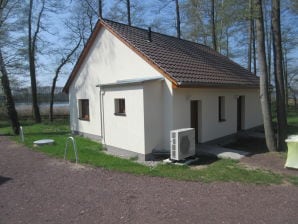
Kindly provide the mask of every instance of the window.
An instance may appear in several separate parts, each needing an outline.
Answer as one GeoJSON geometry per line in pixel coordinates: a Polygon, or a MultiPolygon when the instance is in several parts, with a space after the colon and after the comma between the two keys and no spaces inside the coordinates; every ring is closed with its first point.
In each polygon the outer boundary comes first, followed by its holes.
{"type": "Polygon", "coordinates": [[[225,97],[223,96],[219,96],[218,99],[218,118],[219,122],[221,122],[225,121],[225,97]]]}
{"type": "Polygon", "coordinates": [[[125,99],[121,98],[123,99],[115,99],[115,113],[113,114],[117,115],[124,116],[126,115],[125,110],[125,99]]]}
{"type": "Polygon", "coordinates": [[[89,109],[89,100],[87,99],[80,99],[79,102],[79,111],[80,109],[79,119],[84,120],[90,121],[88,120],[90,120],[89,109]]]}

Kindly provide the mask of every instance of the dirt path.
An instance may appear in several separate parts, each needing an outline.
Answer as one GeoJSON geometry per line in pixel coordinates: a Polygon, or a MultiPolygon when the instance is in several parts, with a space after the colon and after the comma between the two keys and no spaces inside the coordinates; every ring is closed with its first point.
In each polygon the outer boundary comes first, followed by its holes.
{"type": "Polygon", "coordinates": [[[286,158],[283,158],[283,156],[277,153],[271,153],[265,153],[255,154],[244,158],[240,160],[241,163],[248,166],[248,167],[261,169],[273,171],[273,172],[287,175],[298,176],[298,170],[296,169],[288,169],[284,168],[284,166],[286,162],[286,158]]]}
{"type": "Polygon", "coordinates": [[[0,137],[0,224],[33,223],[54,223],[85,223],[189,223],[285,223],[298,223],[298,188],[293,186],[264,186],[246,185],[234,183],[221,183],[205,184],[201,183],[177,181],[159,178],[145,177],[139,177],[132,175],[70,164],[61,160],[54,159],[11,142],[6,137],[0,137]]]}

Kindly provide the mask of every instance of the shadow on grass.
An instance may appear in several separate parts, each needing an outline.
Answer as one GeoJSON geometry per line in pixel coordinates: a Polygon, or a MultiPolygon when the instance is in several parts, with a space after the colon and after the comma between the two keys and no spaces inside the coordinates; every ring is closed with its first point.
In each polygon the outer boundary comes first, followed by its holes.
{"type": "Polygon", "coordinates": [[[200,158],[195,162],[190,165],[192,166],[205,165],[209,165],[213,163],[214,163],[220,159],[215,156],[214,156],[201,155],[197,157],[200,158]]]}
{"type": "Polygon", "coordinates": [[[10,134],[12,133],[0,133],[0,136],[9,136],[9,137],[14,135],[10,134]]]}

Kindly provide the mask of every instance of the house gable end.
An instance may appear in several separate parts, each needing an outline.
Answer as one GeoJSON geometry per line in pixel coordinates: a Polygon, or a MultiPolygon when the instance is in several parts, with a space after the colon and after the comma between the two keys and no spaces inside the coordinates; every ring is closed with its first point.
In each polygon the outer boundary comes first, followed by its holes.
{"type": "MultiPolygon", "coordinates": [[[[167,73],[157,66],[154,62],[144,55],[139,51],[132,46],[124,39],[119,35],[113,31],[113,29],[108,26],[101,20],[96,26],[81,54],[76,63],[73,70],[64,87],[63,91],[68,93],[71,85],[76,78],[81,72],[86,63],[86,60],[90,60],[90,55],[97,51],[97,57],[100,64],[100,58],[98,58],[98,54],[102,54],[102,49],[98,49],[98,45],[103,41],[102,38],[105,38],[103,45],[106,44],[104,47],[105,51],[118,56],[118,50],[120,50],[116,48],[120,46],[122,55],[126,53],[122,52],[124,51],[131,56],[124,56],[123,58],[129,66],[130,63],[130,68],[138,67],[144,66],[139,70],[139,74],[133,74],[132,73],[133,77],[118,77],[118,80],[129,78],[138,78],[146,76],[144,73],[144,67],[145,69],[145,73],[151,73],[151,76],[163,76],[167,78],[176,86],[176,83],[167,73]],[[110,39],[109,43],[106,42],[106,39],[110,39]],[[142,64],[141,66],[138,64],[142,64]]],[[[101,80],[101,83],[94,83],[97,84],[101,84],[106,82],[101,80]]],[[[113,55],[107,56],[113,59],[113,55]]],[[[117,80],[109,80],[110,83],[117,80]]],[[[108,58],[103,59],[107,62],[108,58]]],[[[112,60],[109,65],[112,66],[112,60]]],[[[138,68],[134,69],[138,71],[138,68]]]]}

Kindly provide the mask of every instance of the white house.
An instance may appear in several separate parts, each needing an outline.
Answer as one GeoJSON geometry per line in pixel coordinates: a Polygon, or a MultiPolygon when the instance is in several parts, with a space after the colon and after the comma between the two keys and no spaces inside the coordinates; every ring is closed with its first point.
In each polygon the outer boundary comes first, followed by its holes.
{"type": "Polygon", "coordinates": [[[196,143],[203,143],[261,125],[262,121],[260,109],[258,78],[231,60],[206,46],[169,36],[130,26],[106,20],[100,20],[97,25],[75,66],[64,88],[65,92],[69,93],[70,105],[70,122],[72,131],[102,141],[109,150],[121,150],[133,152],[147,160],[153,150],[170,150],[170,131],[174,129],[193,127],[196,131],[196,143]]]}

